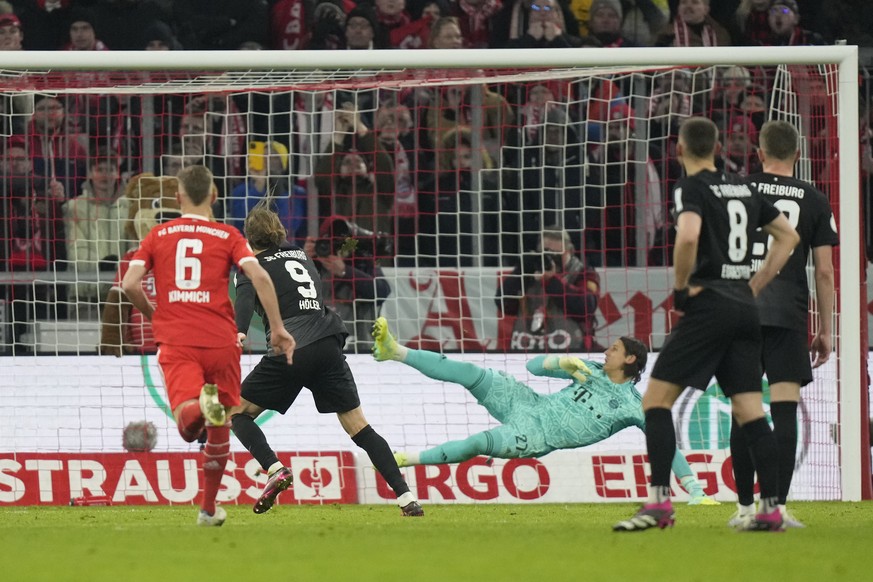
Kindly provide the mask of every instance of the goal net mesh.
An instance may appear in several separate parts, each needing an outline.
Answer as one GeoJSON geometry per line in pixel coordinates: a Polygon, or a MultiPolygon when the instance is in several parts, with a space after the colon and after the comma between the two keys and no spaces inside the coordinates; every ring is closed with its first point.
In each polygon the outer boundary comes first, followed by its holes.
{"type": "MultiPolygon", "coordinates": [[[[839,221],[838,195],[836,69],[829,66],[742,67],[727,65],[706,67],[485,70],[481,69],[194,72],[2,71],[0,222],[0,343],[5,354],[0,391],[27,390],[34,399],[3,404],[16,415],[0,425],[4,451],[119,451],[125,424],[148,417],[158,424],[158,450],[188,451],[161,407],[162,385],[148,325],[116,293],[119,274],[148,225],[175,215],[171,177],[182,167],[203,163],[213,171],[219,193],[214,219],[240,227],[249,208],[268,195],[293,241],[318,258],[329,303],[345,318],[351,334],[347,346],[368,418],[395,449],[423,449],[493,427],[496,423],[461,386],[432,382],[400,364],[370,362],[369,328],[377,315],[387,316],[399,341],[411,347],[436,350],[512,374],[544,394],[562,389],[561,383],[531,376],[524,367],[527,357],[541,353],[581,353],[596,362],[609,344],[625,334],[644,341],[655,357],[675,320],[670,301],[673,226],[671,190],[681,173],[675,151],[679,123],[691,114],[710,117],[721,127],[723,168],[746,176],[760,170],[755,150],[761,123],[774,117],[794,122],[803,137],[798,175],[827,193],[839,221]],[[58,399],[48,417],[39,393],[44,387],[58,399]],[[125,354],[120,361],[89,356],[125,354]]],[[[834,356],[802,393],[795,499],[840,499],[839,451],[837,446],[838,358],[834,356]]],[[[728,460],[729,404],[715,385],[704,393],[687,391],[675,410],[679,443],[710,492],[732,500],[732,479],[728,460]]],[[[331,419],[318,416],[307,397],[284,419],[272,419],[264,431],[288,450],[345,450],[354,448],[331,419]]],[[[643,434],[626,429],[593,450],[616,452],[627,491],[638,491],[643,434]]],[[[266,346],[256,320],[243,361],[246,372],[266,346]]]]}

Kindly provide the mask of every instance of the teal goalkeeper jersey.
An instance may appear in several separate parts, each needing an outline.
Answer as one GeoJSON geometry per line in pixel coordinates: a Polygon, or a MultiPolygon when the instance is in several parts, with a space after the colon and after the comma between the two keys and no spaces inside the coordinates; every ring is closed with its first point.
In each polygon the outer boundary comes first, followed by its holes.
{"type": "Polygon", "coordinates": [[[543,366],[546,356],[538,356],[527,362],[528,371],[536,375],[572,380],[571,384],[557,393],[543,396],[537,408],[539,420],[548,445],[557,449],[582,447],[599,442],[627,427],[634,426],[644,430],[645,422],[641,403],[642,397],[631,381],[620,384],[613,383],[603,371],[603,364],[585,361],[591,372],[583,385],[562,370],[546,370],[543,366]]]}

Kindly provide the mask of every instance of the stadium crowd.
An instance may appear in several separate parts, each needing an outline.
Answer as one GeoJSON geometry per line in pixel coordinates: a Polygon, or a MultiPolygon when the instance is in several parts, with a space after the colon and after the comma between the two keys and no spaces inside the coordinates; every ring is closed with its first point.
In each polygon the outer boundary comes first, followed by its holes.
{"type": "MultiPolygon", "coordinates": [[[[720,166],[745,176],[760,170],[754,148],[775,86],[772,69],[731,66],[700,73],[682,69],[657,77],[644,110],[633,100],[629,78],[453,85],[424,89],[368,89],[352,91],[242,91],[234,94],[66,95],[43,93],[0,97],[0,120],[5,138],[0,149],[0,271],[68,271],[78,285],[45,287],[10,284],[1,287],[17,323],[47,317],[47,305],[57,305],[53,317],[67,317],[65,304],[102,303],[121,258],[139,243],[124,233],[130,205],[124,191],[129,179],[144,172],[171,177],[182,167],[204,163],[215,175],[220,198],[213,210],[216,219],[238,227],[255,202],[269,195],[290,236],[318,258],[335,303],[349,305],[350,321],[369,320],[388,293],[379,277],[381,266],[524,268],[524,253],[542,252],[541,234],[555,228],[569,234],[566,244],[584,268],[670,264],[671,186],[682,175],[674,156],[679,121],[694,114],[712,117],[723,133],[720,166]],[[356,250],[341,248],[349,234],[360,241],[356,250]],[[631,142],[645,123],[644,149],[631,142]]],[[[680,46],[776,46],[826,44],[838,39],[873,47],[866,19],[873,18],[857,1],[761,0],[375,0],[370,2],[299,0],[0,0],[0,50],[297,50],[680,46]]],[[[826,127],[811,126],[813,179],[829,182],[826,127]]],[[[873,176],[869,116],[863,115],[862,170],[873,176]]],[[[590,311],[573,316],[590,323],[590,311]]]]}

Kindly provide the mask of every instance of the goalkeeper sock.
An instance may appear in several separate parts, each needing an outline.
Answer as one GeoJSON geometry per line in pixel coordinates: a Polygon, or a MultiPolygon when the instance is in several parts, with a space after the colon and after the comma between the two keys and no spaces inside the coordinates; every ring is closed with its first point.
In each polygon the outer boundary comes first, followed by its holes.
{"type": "Polygon", "coordinates": [[[186,442],[195,442],[205,426],[205,420],[202,415],[198,401],[195,400],[183,405],[178,415],[177,426],[179,433],[186,442]]]}
{"type": "Polygon", "coordinates": [[[797,440],[797,402],[772,402],[770,408],[777,445],[779,460],[778,468],[779,472],[779,502],[782,506],[786,503],[792,480],[795,467],[797,440]]]}
{"type": "Polygon", "coordinates": [[[754,491],[755,467],[745,435],[745,431],[741,428],[736,419],[732,419],[730,438],[730,449],[736,488],[739,504],[745,506],[754,505],[754,491]]]}
{"type": "Polygon", "coordinates": [[[451,382],[460,384],[471,391],[482,383],[489,371],[473,364],[449,359],[445,356],[434,352],[410,349],[404,363],[418,370],[430,378],[437,380],[451,382]]]}
{"type": "Polygon", "coordinates": [[[653,491],[661,486],[669,491],[671,466],[676,450],[676,440],[672,412],[669,408],[653,408],[645,411],[647,449],[651,468],[651,483],[653,491]]]}
{"type": "Polygon", "coordinates": [[[688,475],[681,478],[680,482],[682,486],[689,494],[692,498],[697,497],[701,497],[705,495],[705,493],[699,481],[692,475],[688,475]]]}
{"type": "Polygon", "coordinates": [[[367,425],[351,438],[355,444],[366,452],[376,469],[392,489],[398,497],[410,491],[402,475],[391,450],[385,439],[374,430],[371,426],[367,425]]]}
{"type": "Polygon", "coordinates": [[[274,464],[279,463],[278,457],[269,445],[263,432],[251,416],[244,414],[235,414],[231,419],[233,431],[237,438],[246,448],[258,462],[265,471],[269,471],[274,464]]]}
{"type": "Polygon", "coordinates": [[[742,426],[759,480],[760,488],[761,513],[767,513],[778,505],[779,476],[778,471],[778,451],[775,437],[766,419],[762,417],[742,426]]]}
{"type": "Polygon", "coordinates": [[[203,462],[204,482],[203,502],[201,508],[210,515],[215,515],[215,501],[220,484],[229,456],[230,444],[229,440],[230,428],[225,425],[220,427],[210,426],[206,428],[207,434],[207,441],[205,445],[203,462]]]}
{"type": "Polygon", "coordinates": [[[502,438],[491,431],[485,431],[471,436],[466,439],[457,441],[450,441],[434,448],[423,451],[418,455],[420,464],[427,465],[462,462],[479,455],[491,456],[494,451],[502,450],[502,438]]]}

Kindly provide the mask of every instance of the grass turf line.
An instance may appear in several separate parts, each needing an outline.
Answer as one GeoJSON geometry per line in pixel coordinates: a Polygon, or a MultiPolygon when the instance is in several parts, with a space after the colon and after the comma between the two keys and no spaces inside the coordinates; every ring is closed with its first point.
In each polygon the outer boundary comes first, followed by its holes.
{"type": "Polygon", "coordinates": [[[724,525],[735,508],[731,503],[716,507],[677,506],[677,526],[669,530],[616,534],[610,525],[630,516],[637,507],[625,504],[497,505],[429,505],[424,518],[402,518],[394,506],[278,506],[263,516],[254,515],[249,507],[225,506],[230,517],[223,528],[197,528],[195,507],[0,507],[0,547],[4,556],[2,578],[9,581],[68,580],[186,581],[205,578],[254,580],[267,575],[286,580],[416,580],[614,580],[618,579],[735,581],[737,576],[781,580],[861,580],[870,577],[870,525],[873,521],[873,503],[790,503],[791,511],[809,527],[780,534],[736,533],[724,525]]]}

